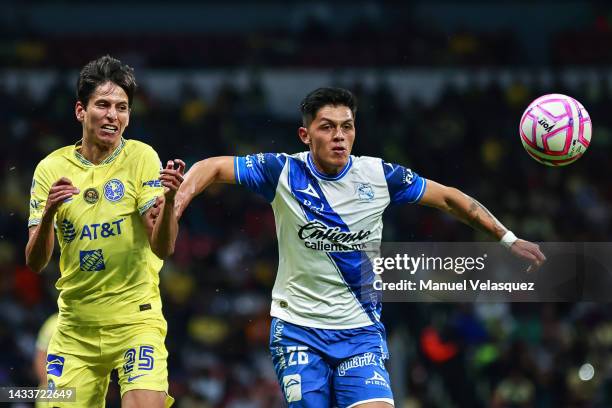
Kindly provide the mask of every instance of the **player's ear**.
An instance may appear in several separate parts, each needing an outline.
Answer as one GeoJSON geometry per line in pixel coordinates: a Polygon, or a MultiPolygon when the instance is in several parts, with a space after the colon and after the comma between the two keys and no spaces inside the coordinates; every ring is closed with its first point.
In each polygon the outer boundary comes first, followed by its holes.
{"type": "Polygon", "coordinates": [[[306,127],[300,127],[298,130],[298,135],[300,139],[304,144],[309,145],[310,145],[310,136],[306,127]]]}
{"type": "Polygon", "coordinates": [[[84,119],[85,113],[85,108],[81,101],[77,101],[75,105],[75,115],[77,120],[82,123],[84,119]]]}

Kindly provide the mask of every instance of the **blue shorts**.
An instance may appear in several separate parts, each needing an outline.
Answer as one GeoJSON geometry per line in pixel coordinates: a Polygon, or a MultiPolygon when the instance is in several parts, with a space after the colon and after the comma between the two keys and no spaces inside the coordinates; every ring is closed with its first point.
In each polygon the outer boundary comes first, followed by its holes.
{"type": "Polygon", "coordinates": [[[310,328],[296,325],[274,318],[271,325],[270,342],[270,349],[276,373],[282,390],[290,408],[326,408],[330,407],[349,408],[366,402],[383,401],[393,405],[393,397],[390,385],[389,375],[384,365],[388,355],[384,326],[379,324],[353,329],[338,330],[310,328]]]}

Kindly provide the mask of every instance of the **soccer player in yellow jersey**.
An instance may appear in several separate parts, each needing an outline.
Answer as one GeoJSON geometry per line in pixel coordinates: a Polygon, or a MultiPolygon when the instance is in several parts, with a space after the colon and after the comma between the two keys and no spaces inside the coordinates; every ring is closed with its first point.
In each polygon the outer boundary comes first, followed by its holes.
{"type": "Polygon", "coordinates": [[[167,353],[164,343],[167,327],[161,309],[158,274],[164,258],[173,252],[178,229],[173,207],[175,194],[183,180],[184,164],[181,160],[169,161],[164,169],[157,154],[150,146],[135,140],[125,140],[122,135],[129,123],[131,106],[136,85],[133,69],[108,55],[89,63],[81,70],[77,85],[76,119],[82,124],[82,139],[74,145],[56,150],[40,162],[35,170],[31,191],[28,243],[26,247],[26,264],[38,273],[49,263],[54,244],[54,227],[61,251],[60,262],[61,277],[57,280],[59,315],[56,329],[49,344],[47,358],[47,381],[50,388],[76,387],[76,403],[53,402],[50,406],[103,407],[111,370],[118,369],[123,408],[141,407],[158,408],[171,405],[173,400],[168,394],[167,353]],[[155,224],[147,212],[160,196],[161,208],[155,224]]]}

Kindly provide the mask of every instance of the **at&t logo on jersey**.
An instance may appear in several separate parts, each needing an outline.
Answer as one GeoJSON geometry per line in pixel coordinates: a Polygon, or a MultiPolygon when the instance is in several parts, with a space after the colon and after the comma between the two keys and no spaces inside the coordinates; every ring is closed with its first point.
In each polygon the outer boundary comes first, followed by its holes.
{"type": "Polygon", "coordinates": [[[124,185],[120,180],[116,179],[110,179],[104,186],[104,195],[106,199],[112,202],[116,202],[123,198],[125,191],[124,185]]]}
{"type": "Polygon", "coordinates": [[[80,236],[79,240],[83,240],[84,238],[88,238],[90,240],[95,240],[99,238],[107,238],[112,237],[117,235],[121,235],[122,231],[121,226],[125,219],[123,218],[112,222],[108,222],[87,224],[83,226],[80,236]]]}

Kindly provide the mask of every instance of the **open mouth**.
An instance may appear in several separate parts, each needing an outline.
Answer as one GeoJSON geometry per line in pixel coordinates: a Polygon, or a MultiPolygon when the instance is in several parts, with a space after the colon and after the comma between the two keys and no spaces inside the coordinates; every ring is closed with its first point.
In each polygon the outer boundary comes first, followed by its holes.
{"type": "Polygon", "coordinates": [[[106,124],[101,127],[101,129],[103,133],[111,135],[117,133],[117,132],[119,129],[118,127],[114,125],[106,124]]]}

